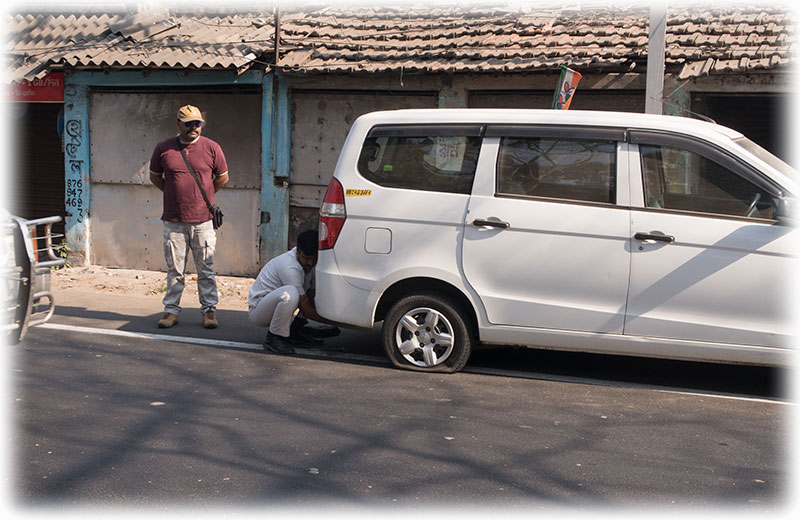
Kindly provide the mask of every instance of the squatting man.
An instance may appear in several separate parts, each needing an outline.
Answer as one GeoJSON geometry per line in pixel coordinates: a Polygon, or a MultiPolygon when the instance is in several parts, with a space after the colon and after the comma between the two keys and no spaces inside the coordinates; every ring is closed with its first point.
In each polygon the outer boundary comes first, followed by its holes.
{"type": "Polygon", "coordinates": [[[318,236],[315,230],[307,230],[299,234],[296,245],[293,249],[270,260],[260,271],[249,292],[249,318],[252,323],[268,329],[263,345],[265,350],[282,354],[294,354],[293,344],[305,344],[318,345],[322,343],[322,338],[338,335],[340,330],[334,326],[312,328],[307,325],[308,320],[324,323],[330,323],[317,314],[314,303],[314,270],[318,254],[318,236]],[[302,317],[296,316],[298,309],[302,317]]]}

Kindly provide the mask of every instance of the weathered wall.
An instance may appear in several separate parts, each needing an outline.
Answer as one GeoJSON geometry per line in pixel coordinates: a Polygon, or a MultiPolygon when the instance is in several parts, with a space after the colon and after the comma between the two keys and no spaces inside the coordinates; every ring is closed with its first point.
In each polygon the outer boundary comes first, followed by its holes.
{"type": "Polygon", "coordinates": [[[194,104],[202,110],[207,122],[203,134],[221,144],[229,165],[230,181],[216,196],[216,202],[225,214],[225,223],[219,231],[215,268],[219,274],[254,275],[258,270],[258,229],[260,216],[261,110],[261,95],[254,93],[104,92],[92,92],[90,103],[91,170],[92,191],[91,198],[92,225],[90,238],[93,264],[124,267],[162,270],[166,268],[161,244],[162,224],[160,220],[162,205],[162,194],[149,182],[149,161],[153,148],[158,141],[177,134],[175,124],[177,108],[185,104],[194,104]]]}
{"type": "MultiPolygon", "coordinates": [[[[536,75],[475,75],[447,76],[386,74],[367,78],[330,76],[323,79],[299,77],[292,78],[291,159],[289,244],[293,244],[296,236],[301,230],[318,227],[318,210],[350,127],[358,116],[372,111],[405,108],[466,107],[549,108],[558,74],[536,75]]],[[[592,75],[583,80],[580,100],[577,96],[572,107],[591,109],[644,111],[644,84],[641,74],[592,75]]]]}
{"type": "MultiPolygon", "coordinates": [[[[208,90],[198,85],[193,92],[178,92],[170,88],[154,88],[150,91],[96,90],[90,95],[91,143],[91,220],[92,264],[164,270],[161,248],[161,194],[148,183],[148,161],[155,142],[175,134],[174,119],[178,106],[189,103],[199,106],[207,116],[208,124],[204,134],[220,142],[230,163],[231,181],[216,197],[226,216],[226,224],[219,232],[217,271],[222,274],[254,275],[259,269],[259,225],[263,232],[262,210],[281,211],[281,204],[265,204],[265,194],[283,192],[283,179],[288,175],[288,247],[292,247],[298,231],[317,226],[319,206],[351,124],[361,114],[376,110],[424,107],[502,107],[549,108],[558,74],[519,74],[452,75],[382,74],[366,76],[314,76],[292,75],[281,76],[284,88],[275,105],[279,117],[272,121],[260,121],[263,113],[268,120],[274,116],[270,109],[264,112],[260,92],[208,90]],[[261,149],[262,138],[275,143],[282,167],[271,164],[261,149]],[[278,178],[267,177],[262,189],[262,173],[273,171],[278,178]]],[[[764,75],[706,78],[680,82],[668,74],[665,86],[665,113],[686,113],[696,92],[772,93],[785,94],[792,91],[786,75],[764,75]]],[[[637,73],[584,75],[571,109],[644,111],[645,76],[637,73]]],[[[269,244],[274,251],[281,248],[285,238],[269,244]]]]}
{"type": "Polygon", "coordinates": [[[292,94],[292,146],[290,184],[290,218],[289,241],[291,246],[297,234],[305,229],[317,229],[318,211],[327,186],[332,176],[339,154],[352,124],[360,115],[373,111],[406,108],[434,108],[438,100],[436,92],[404,94],[374,91],[348,92],[295,90],[292,94]]]}
{"type": "MultiPolygon", "coordinates": [[[[161,211],[162,193],[153,186],[99,183],[92,186],[91,205],[93,215],[91,232],[93,264],[100,265],[162,271],[166,269],[163,251],[161,211]]],[[[258,270],[257,246],[259,238],[259,192],[252,190],[223,190],[217,193],[217,203],[225,213],[225,223],[217,232],[215,269],[218,274],[254,276],[258,270]]],[[[193,263],[188,261],[188,272],[196,272],[193,263]]]]}

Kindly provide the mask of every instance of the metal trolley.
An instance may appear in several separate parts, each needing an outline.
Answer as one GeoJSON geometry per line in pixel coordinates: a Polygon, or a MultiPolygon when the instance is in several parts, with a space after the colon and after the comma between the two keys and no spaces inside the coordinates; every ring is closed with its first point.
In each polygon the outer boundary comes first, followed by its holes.
{"type": "Polygon", "coordinates": [[[50,268],[65,265],[66,260],[58,256],[53,248],[54,239],[63,238],[63,235],[52,235],[52,225],[60,221],[62,217],[56,216],[28,220],[5,213],[0,216],[3,232],[0,254],[5,261],[2,265],[4,301],[2,322],[0,324],[8,345],[16,344],[24,337],[29,327],[39,325],[48,321],[54,313],[55,303],[50,288],[50,268]]]}

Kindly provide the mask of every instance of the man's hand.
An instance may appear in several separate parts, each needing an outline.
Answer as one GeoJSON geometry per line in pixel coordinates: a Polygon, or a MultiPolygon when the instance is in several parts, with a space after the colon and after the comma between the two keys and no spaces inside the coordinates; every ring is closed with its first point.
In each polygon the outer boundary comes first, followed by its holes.
{"type": "Polygon", "coordinates": [[[316,310],[313,299],[309,298],[308,294],[304,294],[300,296],[299,304],[299,308],[303,316],[308,319],[316,322],[328,324],[332,323],[319,315],[316,310]]]}
{"type": "Polygon", "coordinates": [[[217,176],[213,180],[214,192],[217,192],[228,182],[229,178],[228,171],[217,176]]]}
{"type": "Polygon", "coordinates": [[[151,183],[156,186],[159,190],[163,191],[164,189],[165,183],[164,179],[162,175],[151,171],[149,175],[151,183]]]}

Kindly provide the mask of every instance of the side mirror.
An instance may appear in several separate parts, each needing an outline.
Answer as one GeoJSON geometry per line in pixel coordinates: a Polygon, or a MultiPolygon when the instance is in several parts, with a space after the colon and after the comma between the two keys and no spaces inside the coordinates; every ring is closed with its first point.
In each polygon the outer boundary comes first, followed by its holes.
{"type": "Polygon", "coordinates": [[[787,225],[791,225],[795,223],[797,218],[798,204],[798,200],[794,198],[779,198],[776,213],[776,217],[778,221],[787,225]]]}

